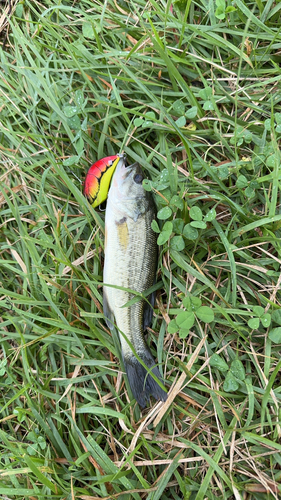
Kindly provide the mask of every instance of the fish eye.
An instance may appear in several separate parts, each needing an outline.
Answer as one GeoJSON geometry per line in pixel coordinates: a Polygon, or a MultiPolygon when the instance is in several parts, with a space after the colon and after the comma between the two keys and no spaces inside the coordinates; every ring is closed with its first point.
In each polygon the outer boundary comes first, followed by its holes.
{"type": "Polygon", "coordinates": [[[143,179],[143,175],[141,174],[136,174],[134,177],[134,179],[135,183],[140,184],[142,183],[143,179]]]}

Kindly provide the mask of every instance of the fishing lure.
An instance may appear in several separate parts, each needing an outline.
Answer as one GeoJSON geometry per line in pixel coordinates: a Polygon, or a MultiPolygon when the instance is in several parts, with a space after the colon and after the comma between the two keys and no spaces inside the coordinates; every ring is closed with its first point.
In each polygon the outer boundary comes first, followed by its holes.
{"type": "Polygon", "coordinates": [[[93,208],[98,206],[106,200],[112,176],[118,163],[120,158],[124,158],[123,155],[116,155],[103,158],[94,163],[90,168],[87,173],[84,183],[84,188],[83,192],[86,197],[93,208]]]}

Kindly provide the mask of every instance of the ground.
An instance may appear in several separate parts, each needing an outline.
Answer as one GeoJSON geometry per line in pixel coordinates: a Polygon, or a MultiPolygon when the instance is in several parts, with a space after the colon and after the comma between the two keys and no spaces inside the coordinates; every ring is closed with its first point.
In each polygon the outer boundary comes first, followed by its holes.
{"type": "Polygon", "coordinates": [[[14,1],[1,3],[0,38],[0,289],[1,319],[0,374],[0,494],[2,498],[107,499],[226,499],[269,500],[279,498],[281,477],[280,378],[281,314],[280,303],[281,221],[280,198],[281,70],[280,1],[202,1],[77,1],[14,1]],[[159,215],[153,227],[158,234],[159,255],[153,323],[147,333],[148,343],[162,370],[169,396],[166,404],[153,401],[142,413],[132,397],[121,365],[118,338],[105,327],[102,303],[102,279],[104,236],[104,211],[94,210],[83,196],[81,184],[90,165],[100,158],[125,151],[129,162],[139,161],[147,177],[145,188],[152,191],[159,215]]]}

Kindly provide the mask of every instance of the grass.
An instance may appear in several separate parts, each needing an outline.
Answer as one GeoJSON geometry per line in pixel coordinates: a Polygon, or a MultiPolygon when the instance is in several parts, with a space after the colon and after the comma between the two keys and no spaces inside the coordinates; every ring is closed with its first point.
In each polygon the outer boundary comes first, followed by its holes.
{"type": "MultiPolygon", "coordinates": [[[[1,331],[0,384],[0,494],[1,498],[120,499],[225,499],[270,500],[279,498],[281,478],[280,377],[281,314],[280,307],[281,218],[280,201],[280,144],[281,122],[280,90],[281,2],[236,0],[233,11],[225,13],[225,2],[127,1],[15,1],[9,18],[0,15],[2,43],[7,33],[6,45],[0,49],[0,146],[1,162],[0,279],[1,331]],[[162,244],[159,257],[156,307],[148,341],[162,368],[170,394],[166,404],[153,403],[142,414],[132,399],[120,365],[118,343],[105,326],[102,310],[102,280],[104,213],[93,210],[84,199],[79,181],[95,159],[125,151],[130,162],[139,161],[150,179],[160,213],[157,230],[162,244]]],[[[9,3],[1,2],[7,14],[9,3]]]]}

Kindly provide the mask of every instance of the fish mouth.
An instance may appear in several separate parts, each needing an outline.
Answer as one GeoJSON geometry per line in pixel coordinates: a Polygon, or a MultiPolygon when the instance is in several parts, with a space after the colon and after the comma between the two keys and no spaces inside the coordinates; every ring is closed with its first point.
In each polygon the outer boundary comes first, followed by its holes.
{"type": "Polygon", "coordinates": [[[124,159],[122,163],[121,160],[118,164],[117,168],[118,168],[120,164],[120,171],[124,180],[127,179],[131,176],[136,176],[134,175],[139,174],[143,175],[143,173],[139,164],[140,163],[135,162],[135,163],[131,165],[127,165],[125,160],[124,159]]]}
{"type": "Polygon", "coordinates": [[[119,157],[119,161],[116,168],[116,173],[117,175],[117,171],[122,176],[123,180],[127,179],[130,175],[134,174],[142,174],[143,176],[143,173],[140,166],[138,162],[136,162],[132,165],[128,165],[126,159],[126,154],[120,154],[119,157]]]}
{"type": "Polygon", "coordinates": [[[119,161],[118,165],[121,164],[125,166],[126,166],[126,154],[124,153],[120,154],[117,154],[118,158],[119,156],[119,161]]]}
{"type": "Polygon", "coordinates": [[[141,172],[141,168],[138,162],[133,163],[132,165],[128,165],[127,162],[126,153],[121,153],[123,154],[117,154],[118,158],[119,156],[119,161],[117,165],[118,168],[121,169],[126,169],[126,171],[136,170],[138,173],[141,172]]]}

